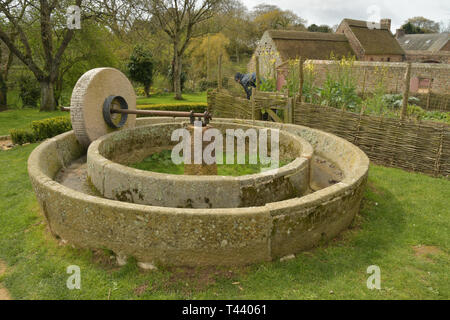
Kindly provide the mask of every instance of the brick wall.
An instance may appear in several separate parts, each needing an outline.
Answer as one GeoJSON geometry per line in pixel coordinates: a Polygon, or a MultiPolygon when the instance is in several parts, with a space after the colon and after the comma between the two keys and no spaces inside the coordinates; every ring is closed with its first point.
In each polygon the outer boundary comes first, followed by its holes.
{"type": "Polygon", "coordinates": [[[406,61],[412,62],[416,62],[420,63],[425,62],[429,62],[442,63],[449,64],[450,62],[450,52],[446,51],[442,51],[434,53],[432,53],[428,51],[406,51],[406,61]]]}
{"type": "Polygon", "coordinates": [[[365,61],[372,61],[391,62],[401,62],[405,59],[403,59],[403,55],[366,55],[360,60],[365,61]]]}

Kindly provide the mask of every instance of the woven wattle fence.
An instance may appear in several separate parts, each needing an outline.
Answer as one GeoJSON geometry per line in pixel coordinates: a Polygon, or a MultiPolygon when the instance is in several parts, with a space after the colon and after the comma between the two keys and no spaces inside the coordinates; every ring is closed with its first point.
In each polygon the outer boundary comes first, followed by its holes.
{"type": "MultiPolygon", "coordinates": [[[[294,108],[294,123],[328,132],[341,137],[358,146],[376,163],[388,166],[424,173],[435,176],[450,176],[450,125],[443,123],[408,119],[404,120],[357,114],[333,108],[302,103],[300,107],[298,102],[294,108]]],[[[225,91],[212,90],[208,94],[208,107],[214,117],[220,117],[244,119],[251,119],[252,115],[251,105],[248,100],[234,96],[225,91]]],[[[256,100],[257,109],[260,109],[265,101],[256,100]]]]}

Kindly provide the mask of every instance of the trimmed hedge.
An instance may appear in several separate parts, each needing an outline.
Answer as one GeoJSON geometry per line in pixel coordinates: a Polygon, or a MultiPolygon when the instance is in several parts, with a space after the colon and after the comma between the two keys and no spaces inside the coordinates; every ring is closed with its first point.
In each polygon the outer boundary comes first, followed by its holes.
{"type": "Polygon", "coordinates": [[[33,121],[31,125],[32,130],[20,129],[14,129],[10,130],[11,140],[16,144],[32,143],[38,141],[44,140],[55,136],[68,131],[72,129],[70,118],[64,117],[55,117],[41,120],[33,121]]]}
{"type": "Polygon", "coordinates": [[[154,110],[175,111],[180,111],[189,112],[192,110],[197,113],[202,113],[206,111],[208,106],[207,103],[181,103],[179,104],[161,104],[143,105],[139,105],[138,104],[137,109],[142,110],[154,110]]]}
{"type": "Polygon", "coordinates": [[[70,118],[62,117],[57,117],[53,118],[50,118],[42,120],[34,121],[32,123],[32,130],[36,136],[37,141],[53,137],[60,134],[71,130],[72,128],[71,122],[70,118]]]}
{"type": "MultiPolygon", "coordinates": [[[[72,130],[70,118],[64,117],[55,117],[42,120],[34,121],[31,123],[32,130],[18,129],[14,129],[10,130],[11,140],[16,144],[32,143],[50,138],[65,132],[72,130]]],[[[197,113],[202,113],[206,111],[208,106],[207,103],[182,103],[178,104],[164,104],[142,105],[138,105],[137,108],[141,110],[155,110],[178,111],[184,111],[188,112],[192,110],[197,113]]]]}
{"type": "Polygon", "coordinates": [[[32,131],[24,129],[11,129],[10,132],[11,140],[12,140],[14,144],[17,144],[21,145],[27,143],[32,143],[36,142],[36,137],[35,135],[32,131]]]}

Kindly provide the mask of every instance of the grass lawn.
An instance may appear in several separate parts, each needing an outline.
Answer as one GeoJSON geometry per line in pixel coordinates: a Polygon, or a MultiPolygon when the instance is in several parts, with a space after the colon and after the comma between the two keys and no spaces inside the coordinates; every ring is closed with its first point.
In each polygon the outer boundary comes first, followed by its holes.
{"type": "Polygon", "coordinates": [[[71,117],[69,112],[56,111],[52,112],[41,112],[36,109],[30,109],[27,108],[23,109],[13,109],[1,112],[0,113],[0,135],[8,135],[10,129],[31,129],[31,122],[35,120],[40,120],[53,117],[62,116],[71,117]]]}
{"type": "MultiPolygon", "coordinates": [[[[11,109],[0,113],[0,135],[8,135],[10,129],[15,128],[15,129],[24,128],[31,128],[31,122],[35,120],[39,120],[52,117],[61,116],[71,116],[68,112],[55,111],[53,112],[40,112],[36,109],[30,109],[27,108],[23,109],[11,109]]],[[[156,95],[149,98],[138,98],[137,104],[141,105],[156,104],[172,104],[195,103],[206,103],[206,92],[199,93],[183,94],[183,100],[175,100],[172,93],[156,95]]]]}
{"type": "MultiPolygon", "coordinates": [[[[184,164],[174,164],[172,160],[172,150],[165,150],[161,152],[152,154],[140,162],[138,163],[130,164],[129,166],[137,169],[163,173],[181,175],[185,174],[184,164]]],[[[262,169],[269,170],[270,166],[266,165],[262,165],[258,157],[256,164],[250,164],[250,160],[248,154],[242,155],[245,160],[245,164],[238,164],[238,155],[235,155],[234,160],[234,164],[227,164],[226,153],[223,153],[222,158],[222,164],[217,164],[217,175],[226,176],[240,176],[261,173],[262,169]]],[[[293,161],[293,159],[288,160],[286,159],[280,161],[279,166],[281,167],[293,161]]],[[[216,154],[216,157],[220,157],[220,154],[216,154]]]]}
{"type": "Polygon", "coordinates": [[[205,91],[198,93],[183,93],[183,100],[174,100],[174,94],[172,93],[153,95],[149,98],[141,97],[137,99],[137,105],[158,104],[172,104],[195,103],[206,103],[207,96],[205,91]]]}
{"type": "Polygon", "coordinates": [[[0,285],[7,288],[14,299],[122,299],[319,299],[450,299],[449,269],[450,181],[406,172],[401,170],[372,165],[370,169],[369,185],[365,195],[362,209],[351,229],[326,245],[297,255],[295,259],[284,262],[278,261],[237,268],[161,268],[157,271],[142,271],[137,268],[135,261],[129,261],[126,266],[119,268],[114,265],[107,250],[78,249],[60,243],[49,235],[27,175],[26,162],[36,143],[0,152],[0,258],[8,267],[6,273],[0,276],[0,285]],[[65,269],[71,265],[78,265],[81,269],[81,290],[69,290],[65,287],[68,276],[65,269]],[[381,267],[381,290],[368,290],[365,283],[369,275],[365,272],[370,264],[381,267]]]}

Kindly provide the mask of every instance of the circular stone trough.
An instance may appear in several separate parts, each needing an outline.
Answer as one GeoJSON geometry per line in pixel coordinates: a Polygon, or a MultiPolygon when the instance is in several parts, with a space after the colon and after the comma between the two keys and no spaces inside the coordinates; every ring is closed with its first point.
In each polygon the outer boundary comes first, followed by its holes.
{"type": "MultiPolygon", "coordinates": [[[[45,141],[31,153],[28,163],[28,171],[41,208],[53,234],[78,246],[93,248],[106,248],[112,250],[120,257],[132,256],[144,264],[191,266],[208,265],[242,265],[271,260],[311,248],[334,237],[349,226],[359,209],[367,179],[369,160],[361,150],[345,140],[321,131],[296,125],[271,123],[259,121],[224,119],[216,119],[213,125],[228,126],[250,126],[275,128],[306,141],[314,150],[310,163],[310,187],[317,191],[282,201],[276,201],[257,206],[230,208],[182,208],[155,206],[108,199],[72,189],[56,181],[56,175],[87,154],[86,150],[78,141],[72,131],[45,141]],[[328,162],[339,178],[323,173],[319,163],[328,162]],[[333,181],[329,186],[324,186],[324,181],[333,181]],[[316,186],[322,184],[321,190],[316,186]]],[[[165,124],[181,125],[186,119],[158,118],[138,118],[136,122],[138,132],[143,126],[165,124]]]]}
{"type": "MultiPolygon", "coordinates": [[[[170,144],[172,132],[181,128],[188,129],[189,123],[185,122],[171,122],[173,123],[154,124],[115,132],[102,137],[91,144],[87,154],[87,165],[88,177],[100,194],[109,199],[156,206],[184,208],[230,208],[260,206],[272,202],[280,201],[304,195],[309,189],[310,172],[309,167],[309,162],[313,154],[313,150],[310,144],[303,139],[284,130],[279,131],[279,158],[292,160],[288,165],[256,174],[235,177],[229,176],[205,175],[201,176],[165,174],[135,169],[124,164],[141,161],[156,150],[167,149],[172,149],[175,143],[170,144]]],[[[224,137],[227,130],[240,130],[244,132],[254,128],[256,133],[260,127],[243,124],[228,124],[224,125],[219,122],[213,122],[212,127],[219,130],[224,137]]]]}

